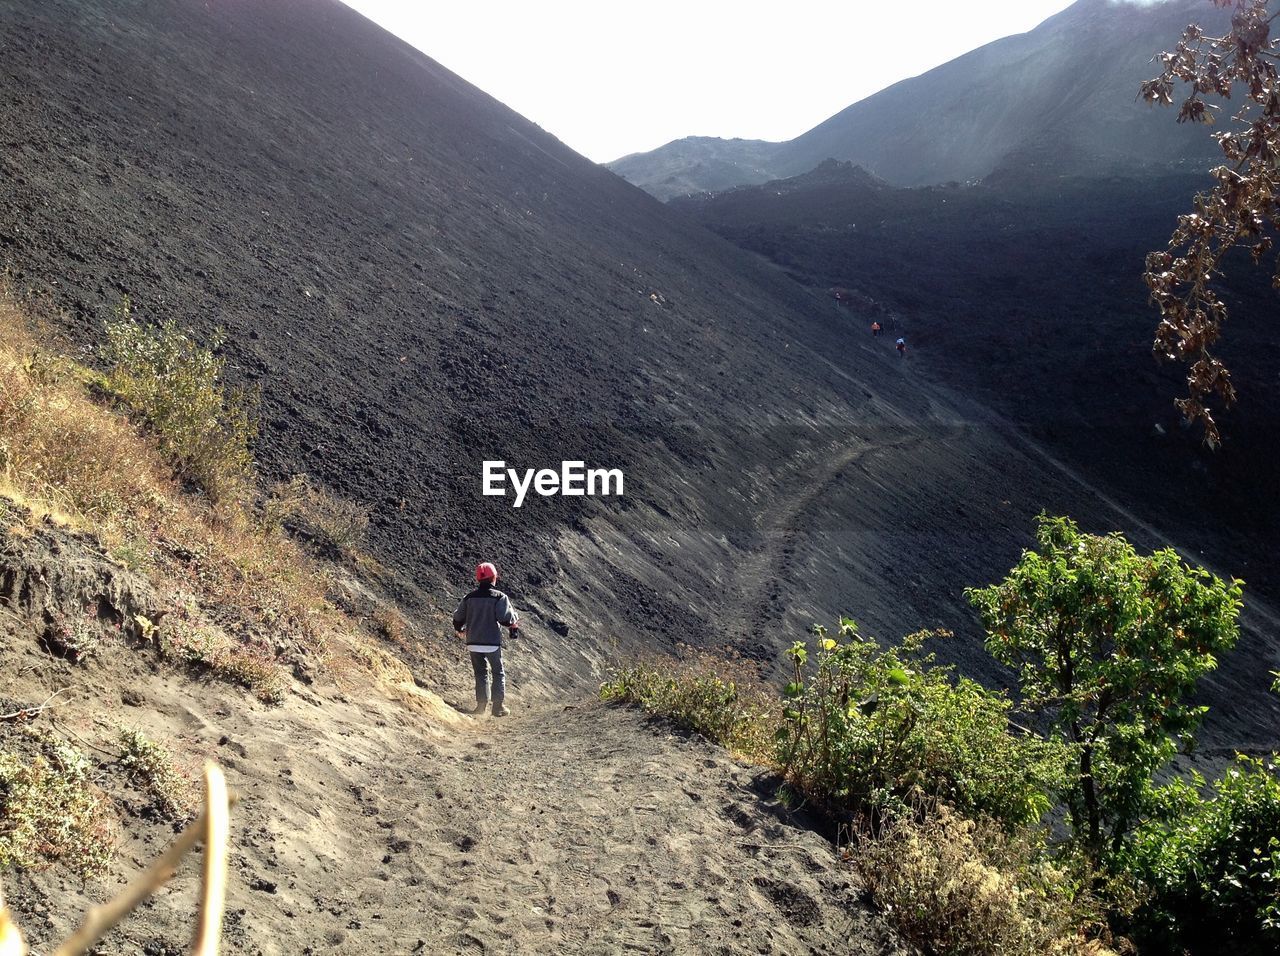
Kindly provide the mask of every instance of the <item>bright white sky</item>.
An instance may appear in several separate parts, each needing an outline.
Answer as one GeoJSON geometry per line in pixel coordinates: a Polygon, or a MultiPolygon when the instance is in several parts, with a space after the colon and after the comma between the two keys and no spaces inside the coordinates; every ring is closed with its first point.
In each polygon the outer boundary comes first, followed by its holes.
{"type": "Polygon", "coordinates": [[[344,1],[595,161],[605,162],[692,134],[777,140],[792,138],[854,102],[904,78],[914,76],[999,37],[1025,32],[1073,0],[780,0],[773,2],[706,0],[353,0],[344,1]]]}

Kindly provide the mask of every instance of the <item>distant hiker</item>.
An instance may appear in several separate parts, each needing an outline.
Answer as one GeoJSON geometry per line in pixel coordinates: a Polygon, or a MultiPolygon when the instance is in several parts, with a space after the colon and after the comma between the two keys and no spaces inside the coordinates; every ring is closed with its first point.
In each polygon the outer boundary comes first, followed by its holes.
{"type": "Polygon", "coordinates": [[[512,607],[507,596],[495,587],[498,575],[494,564],[485,561],[477,566],[475,574],[477,587],[463,598],[452,617],[455,630],[465,637],[474,672],[476,706],[473,713],[482,714],[490,702],[490,670],[492,674],[492,714],[496,717],[508,716],[509,712],[505,705],[505,677],[502,658],[503,637],[501,626],[509,628],[511,639],[518,639],[519,615],[512,607]]]}
{"type": "Polygon", "coordinates": [[[899,337],[896,341],[896,348],[900,356],[901,357],[905,357],[906,348],[905,338],[899,337]]]}
{"type": "Polygon", "coordinates": [[[873,336],[880,336],[882,329],[882,325],[877,321],[873,321],[871,327],[871,331],[873,336]]]}

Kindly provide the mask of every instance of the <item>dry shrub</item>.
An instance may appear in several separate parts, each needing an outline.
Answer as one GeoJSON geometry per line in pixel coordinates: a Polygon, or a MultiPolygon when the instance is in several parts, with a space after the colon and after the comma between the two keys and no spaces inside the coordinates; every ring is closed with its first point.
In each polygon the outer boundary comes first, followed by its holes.
{"type": "Polygon", "coordinates": [[[1106,948],[1079,935],[1079,927],[1101,925],[1101,907],[1071,874],[1050,863],[1033,839],[1008,836],[995,822],[970,820],[941,805],[923,819],[904,816],[885,821],[876,834],[864,830],[852,844],[849,852],[874,897],[902,935],[926,952],[959,956],[1060,956],[1108,953],[1106,948]]]}
{"type": "Polygon", "coordinates": [[[286,698],[288,682],[282,669],[264,649],[248,647],[236,647],[213,668],[215,675],[250,689],[259,700],[268,704],[279,704],[286,698]]]}
{"type": "Polygon", "coordinates": [[[230,638],[225,631],[204,620],[189,606],[167,615],[154,631],[156,645],[164,656],[188,666],[206,670],[216,677],[246,687],[265,703],[280,703],[284,698],[288,683],[280,666],[265,648],[230,638]]]}
{"type": "Polygon", "coordinates": [[[723,655],[681,646],[677,657],[654,655],[638,657],[614,669],[600,691],[602,699],[636,704],[652,714],[665,716],[747,758],[766,764],[771,759],[776,730],[780,724],[781,708],[777,694],[762,681],[757,666],[726,651],[723,655]]]}
{"type": "MultiPolygon", "coordinates": [[[[49,336],[33,331],[23,311],[0,290],[0,495],[26,508],[32,522],[46,517],[95,536],[108,552],[128,568],[146,573],[162,594],[199,594],[201,605],[217,608],[219,621],[247,633],[272,633],[276,642],[318,656],[331,635],[355,628],[326,598],[326,584],[315,562],[278,528],[263,527],[251,520],[248,501],[223,497],[216,502],[184,493],[171,461],[152,435],[118,411],[95,400],[90,386],[93,374],[43,345],[49,336]]],[[[249,647],[232,649],[215,669],[222,676],[250,686],[264,699],[278,699],[286,683],[269,653],[249,647]]],[[[91,638],[68,628],[68,639],[91,638]]]]}
{"type": "Polygon", "coordinates": [[[18,747],[0,752],[0,868],[42,869],[61,859],[86,880],[106,874],[114,854],[116,821],[107,798],[93,782],[91,762],[78,750],[46,734],[25,734],[18,747]]]}
{"type": "Polygon", "coordinates": [[[181,768],[170,750],[146,737],[140,730],[122,728],[117,739],[122,749],[121,765],[143,789],[153,807],[163,818],[185,823],[194,818],[198,802],[195,784],[190,774],[181,768]]]}
{"type": "Polygon", "coordinates": [[[211,667],[229,652],[231,643],[224,632],[201,620],[197,619],[192,611],[184,609],[168,614],[155,633],[156,646],[166,658],[190,665],[202,665],[211,667]]]}
{"type": "Polygon", "coordinates": [[[249,444],[256,432],[250,412],[250,401],[244,392],[226,388],[222,382],[223,360],[215,354],[226,337],[219,332],[208,345],[202,345],[170,319],[158,324],[145,324],[132,318],[127,298],[118,311],[118,320],[108,324],[105,354],[110,368],[102,380],[103,387],[141,421],[182,478],[194,482],[216,502],[240,501],[254,482],[253,465],[249,444]]]}
{"type": "Polygon", "coordinates": [[[334,495],[318,486],[305,475],[295,475],[289,481],[276,483],[266,506],[266,522],[268,526],[279,525],[290,526],[321,547],[338,555],[349,555],[363,544],[370,520],[369,511],[355,503],[334,495]]]}

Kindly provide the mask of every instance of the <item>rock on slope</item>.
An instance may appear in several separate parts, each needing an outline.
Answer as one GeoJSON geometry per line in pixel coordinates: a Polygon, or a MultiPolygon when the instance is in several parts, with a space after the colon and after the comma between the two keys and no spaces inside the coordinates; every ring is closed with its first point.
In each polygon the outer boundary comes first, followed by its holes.
{"type": "Polygon", "coordinates": [[[1036,166],[1062,173],[1094,173],[1152,165],[1186,165],[1199,169],[1218,156],[1216,146],[1199,130],[1174,125],[1170,114],[1134,100],[1140,83],[1158,71],[1151,57],[1173,46],[1188,22],[1200,22],[1210,31],[1224,25],[1228,16],[1203,0],[1173,0],[1153,5],[1140,5],[1122,0],[1081,0],[1026,34],[1003,38],[857,102],[797,138],[782,143],[704,138],[679,140],[648,153],[630,155],[608,165],[621,175],[660,198],[798,175],[829,158],[854,161],[899,186],[981,179],[1002,166],[1036,166]]]}

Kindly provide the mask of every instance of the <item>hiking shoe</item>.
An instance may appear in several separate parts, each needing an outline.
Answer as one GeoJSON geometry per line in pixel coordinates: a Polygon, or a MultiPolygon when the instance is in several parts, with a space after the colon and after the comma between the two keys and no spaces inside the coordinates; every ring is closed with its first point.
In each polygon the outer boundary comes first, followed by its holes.
{"type": "Polygon", "coordinates": [[[510,713],[509,709],[502,703],[494,703],[492,711],[492,715],[495,717],[504,717],[509,715],[510,713]]]}
{"type": "Polygon", "coordinates": [[[488,706],[488,701],[477,701],[475,708],[470,712],[474,715],[479,715],[484,713],[488,706]]]}

